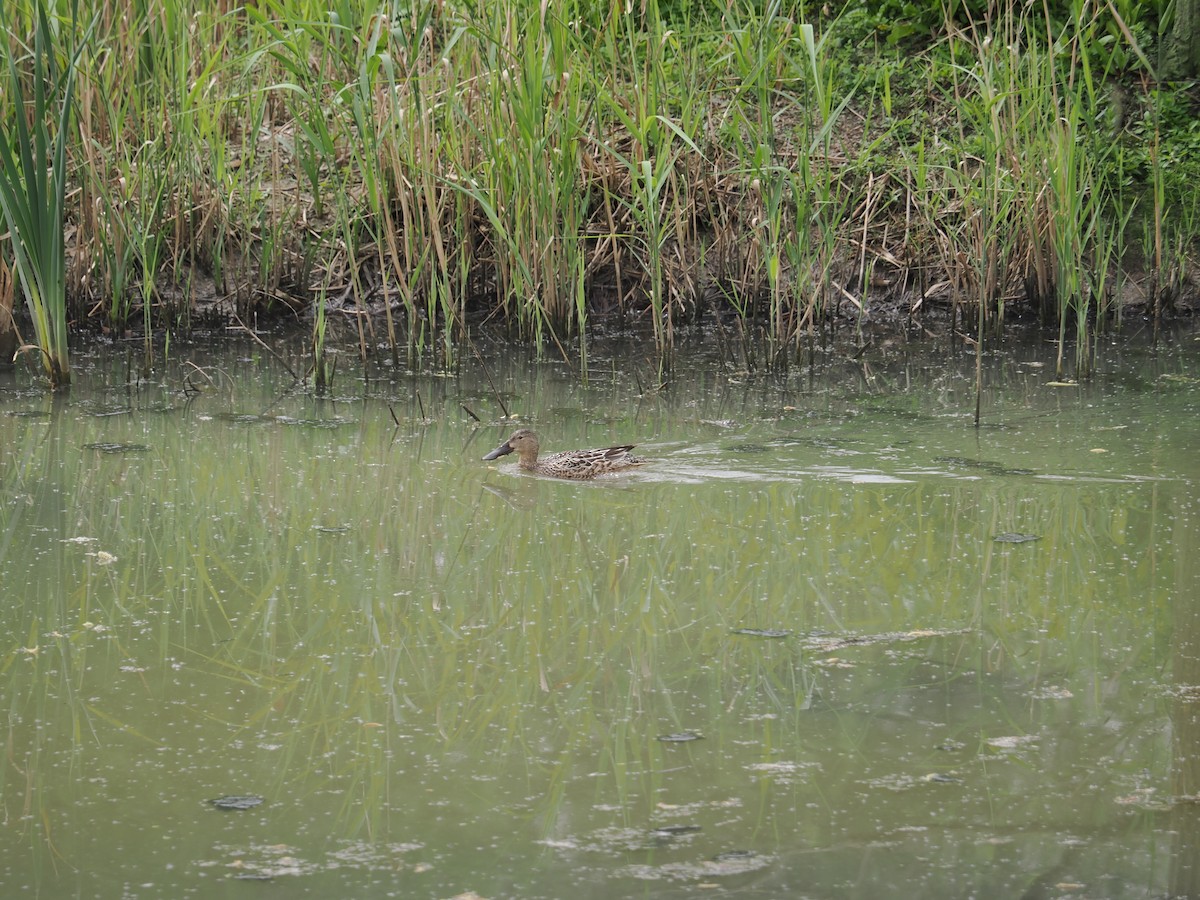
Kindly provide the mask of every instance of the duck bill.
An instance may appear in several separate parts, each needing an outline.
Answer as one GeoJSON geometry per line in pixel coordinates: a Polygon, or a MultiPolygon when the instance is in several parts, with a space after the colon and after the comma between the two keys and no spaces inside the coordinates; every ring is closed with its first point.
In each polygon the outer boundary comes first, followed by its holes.
{"type": "Polygon", "coordinates": [[[513,452],[513,447],[507,442],[505,442],[482,458],[485,461],[493,460],[513,452]]]}

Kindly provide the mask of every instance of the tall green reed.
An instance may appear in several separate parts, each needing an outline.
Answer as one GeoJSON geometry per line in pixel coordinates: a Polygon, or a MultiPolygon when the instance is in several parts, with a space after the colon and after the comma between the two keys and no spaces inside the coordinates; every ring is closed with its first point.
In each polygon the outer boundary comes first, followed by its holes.
{"type": "Polygon", "coordinates": [[[1064,360],[1068,323],[1073,324],[1076,349],[1075,370],[1078,375],[1088,375],[1091,368],[1091,338],[1090,319],[1094,312],[1091,301],[1094,293],[1085,268],[1087,250],[1093,244],[1101,219],[1101,198],[1091,157],[1081,151],[1078,145],[1077,122],[1069,114],[1052,141],[1050,160],[1050,244],[1055,264],[1054,290],[1057,298],[1058,346],[1056,369],[1059,376],[1065,374],[1064,360]]]}
{"type": "MultiPolygon", "coordinates": [[[[255,9],[250,13],[270,39],[254,56],[271,58],[278,66],[280,77],[266,87],[287,110],[294,125],[292,149],[298,182],[307,186],[312,216],[325,219],[327,195],[332,195],[333,216],[341,233],[346,235],[348,218],[344,185],[339,185],[337,162],[340,144],[335,136],[340,133],[337,122],[326,108],[324,98],[335,88],[327,82],[328,59],[339,54],[346,42],[339,40],[337,21],[317,21],[305,18],[270,18],[255,9]]],[[[332,374],[328,369],[326,352],[328,297],[334,270],[323,253],[326,264],[323,282],[316,296],[311,338],[314,384],[319,393],[329,386],[332,374]]],[[[351,258],[350,271],[357,271],[351,258]]],[[[360,346],[365,350],[360,330],[360,346]]]]}
{"type": "Polygon", "coordinates": [[[1147,86],[1145,91],[1146,121],[1143,126],[1148,142],[1145,164],[1149,181],[1149,212],[1141,217],[1142,253],[1149,269],[1148,290],[1152,311],[1154,335],[1157,341],[1163,316],[1173,310],[1175,302],[1183,288],[1196,236],[1200,228],[1200,200],[1197,196],[1196,184],[1200,174],[1200,155],[1193,127],[1182,141],[1176,132],[1173,140],[1168,139],[1164,121],[1167,117],[1191,119],[1191,112],[1180,114],[1178,98],[1160,86],[1147,86]]]}
{"type": "MultiPolygon", "coordinates": [[[[1101,173],[1112,155],[1110,142],[1103,138],[1103,127],[1092,111],[1098,108],[1096,80],[1087,48],[1095,37],[1096,19],[1082,6],[1057,35],[1046,21],[1048,36],[1045,52],[1039,55],[1037,42],[1029,40],[1025,63],[1033,69],[1033,80],[1047,82],[1055,116],[1040,127],[1050,138],[1047,152],[1049,245],[1053,251],[1059,340],[1056,370],[1061,377],[1065,372],[1064,356],[1068,322],[1074,325],[1076,375],[1091,375],[1095,362],[1094,322],[1101,309],[1113,238],[1112,230],[1105,221],[1111,210],[1109,182],[1101,173]]],[[[1025,99],[1027,107],[1045,111],[1045,104],[1036,96],[1025,99]]]]}
{"type": "MultiPolygon", "coordinates": [[[[355,296],[363,307],[363,291],[359,276],[360,265],[352,248],[362,244],[365,252],[373,252],[381,276],[388,344],[395,360],[398,348],[397,334],[390,303],[386,302],[390,269],[388,251],[390,235],[394,233],[390,212],[390,195],[385,179],[386,171],[382,164],[389,131],[395,121],[394,106],[387,100],[395,96],[396,73],[389,47],[388,19],[377,13],[359,24],[357,40],[350,45],[359,49],[353,60],[355,77],[344,87],[339,98],[352,125],[352,133],[357,139],[346,142],[352,163],[346,173],[355,172],[362,178],[361,191],[366,206],[357,223],[363,234],[355,237],[345,230],[345,244],[355,296]]],[[[347,184],[344,191],[339,193],[339,220],[348,226],[352,212],[344,206],[342,198],[348,197],[354,186],[347,184]]],[[[366,343],[363,334],[364,316],[358,316],[360,347],[365,357],[366,343]]]]}
{"type": "MultiPolygon", "coordinates": [[[[1099,133],[1094,110],[1098,108],[1096,82],[1085,49],[1094,22],[1082,14],[1060,26],[1008,3],[987,26],[979,22],[952,34],[951,53],[956,59],[953,101],[959,118],[959,146],[972,148],[966,163],[944,159],[958,224],[941,221],[937,231],[951,240],[946,260],[953,279],[975,307],[977,377],[985,344],[1004,322],[1007,304],[1023,294],[1041,306],[1058,328],[1058,372],[1064,375],[1068,342],[1075,339],[1075,373],[1086,376],[1094,365],[1094,322],[1107,290],[1105,282],[1128,215],[1118,215],[1116,229],[1107,223],[1113,206],[1105,168],[1111,155],[1099,133]]],[[[977,389],[976,418],[980,414],[977,389]]]]}
{"type": "Polygon", "coordinates": [[[66,146],[71,139],[77,66],[88,45],[92,26],[88,24],[73,47],[59,45],[59,37],[76,35],[79,23],[77,6],[72,9],[72,27],[68,30],[52,27],[46,7],[37,5],[32,48],[25,48],[30,68],[26,76],[18,66],[16,49],[22,42],[11,30],[7,18],[0,14],[1,38],[6,42],[9,88],[15,105],[9,136],[0,138],[0,207],[8,226],[15,264],[30,315],[43,367],[53,389],[70,384],[67,316],[65,236],[66,146]],[[26,114],[28,81],[32,82],[32,106],[26,114]],[[64,65],[58,57],[68,56],[64,65]]]}
{"type": "Polygon", "coordinates": [[[974,422],[979,426],[982,412],[982,359],[989,332],[998,332],[1004,313],[1003,287],[1013,251],[1015,229],[1010,218],[1016,204],[1016,188],[1011,172],[1008,141],[1012,70],[1009,57],[992,51],[992,36],[973,28],[968,34],[956,34],[952,40],[971,61],[955,66],[954,95],[959,105],[960,127],[969,126],[978,150],[971,157],[948,165],[947,178],[961,211],[962,228],[957,232],[961,244],[953,253],[960,262],[968,299],[975,307],[975,389],[974,422]]]}
{"type": "Polygon", "coordinates": [[[77,289],[94,300],[91,315],[104,311],[107,327],[126,328],[134,311],[140,308],[143,327],[187,325],[193,312],[191,292],[202,273],[245,316],[258,298],[275,298],[279,273],[277,243],[285,221],[271,164],[262,164],[257,148],[275,145],[264,137],[264,108],[269,96],[247,63],[257,57],[243,52],[244,24],[237,13],[225,15],[206,7],[195,11],[171,0],[161,0],[120,10],[102,3],[98,11],[105,52],[93,55],[79,82],[81,140],[77,155],[81,191],[78,212],[79,267],[88,277],[77,289]]]}
{"type": "Polygon", "coordinates": [[[649,0],[640,16],[613,16],[605,30],[600,56],[610,69],[595,74],[605,88],[597,93],[597,145],[603,170],[611,172],[611,188],[606,184],[605,201],[609,220],[626,226],[629,232],[613,234],[641,272],[644,300],[658,357],[660,376],[672,367],[676,317],[696,288],[686,276],[685,253],[695,232],[690,211],[692,190],[688,158],[698,167],[704,164],[704,153],[696,142],[702,130],[704,96],[694,59],[680,53],[679,37],[664,24],[657,1],[649,0]],[[676,96],[668,79],[667,54],[676,58],[685,89],[676,96]],[[634,65],[625,68],[621,61],[633,61],[634,65]]]}
{"type": "Polygon", "coordinates": [[[812,249],[815,283],[801,321],[810,324],[825,306],[823,293],[830,289],[841,236],[841,229],[851,207],[852,199],[843,186],[834,149],[836,127],[840,118],[854,98],[857,85],[843,86],[828,47],[833,31],[828,31],[818,39],[813,24],[805,23],[799,28],[807,64],[806,98],[814,112],[807,134],[807,150],[801,160],[801,171],[810,201],[810,226],[814,234],[812,249]]]}
{"type": "Polygon", "coordinates": [[[484,209],[492,229],[491,239],[503,253],[497,260],[497,303],[514,315],[518,329],[541,345],[568,333],[582,333],[586,325],[586,307],[583,302],[585,263],[582,236],[591,197],[582,178],[581,143],[588,111],[584,93],[587,80],[571,67],[580,57],[579,38],[570,19],[576,7],[569,4],[561,10],[543,4],[537,15],[524,19],[509,8],[494,4],[487,16],[475,21],[472,36],[478,43],[484,70],[478,73],[480,94],[474,165],[461,171],[471,179],[471,185],[455,184],[484,209]]]}
{"type": "MultiPolygon", "coordinates": [[[[775,127],[784,87],[800,82],[791,53],[793,22],[780,14],[780,4],[774,1],[761,10],[746,6],[731,6],[726,13],[729,70],[735,75],[732,98],[720,135],[734,162],[739,191],[747,202],[737,221],[723,223],[723,238],[732,249],[744,245],[740,232],[746,231],[749,245],[744,253],[730,255],[741,264],[734,277],[734,290],[751,300],[763,285],[768,301],[765,354],[767,363],[782,358],[781,352],[797,331],[796,312],[797,289],[810,262],[799,249],[807,245],[807,192],[802,174],[792,172],[790,135],[780,140],[775,127]]],[[[740,327],[744,335],[750,310],[743,301],[738,310],[740,327]]],[[[802,153],[801,169],[806,168],[810,155],[802,153]]],[[[807,115],[802,107],[794,111],[802,121],[807,115]]],[[[746,362],[755,367],[757,361],[749,355],[746,362]]],[[[782,107],[792,114],[791,103],[782,107]]]]}
{"type": "Polygon", "coordinates": [[[445,170],[454,166],[461,142],[451,125],[460,111],[443,101],[458,78],[441,42],[461,40],[463,34],[446,29],[438,4],[417,4],[406,14],[391,18],[378,9],[348,9],[333,17],[297,18],[286,10],[275,18],[255,17],[274,39],[269,57],[282,68],[284,77],[270,86],[281,95],[298,124],[297,157],[304,181],[313,195],[314,214],[324,217],[327,204],[337,225],[335,242],[317,236],[322,266],[336,268],[357,305],[360,352],[365,355],[374,341],[367,339],[374,326],[366,311],[369,297],[381,299],[389,349],[396,360],[403,342],[410,362],[424,353],[439,334],[448,360],[461,333],[472,263],[471,206],[460,201],[446,184],[445,170]],[[403,340],[393,311],[399,307],[409,325],[403,340]]]}
{"type": "MultiPolygon", "coordinates": [[[[888,194],[898,158],[925,172],[925,188],[907,187],[903,232],[914,270],[960,286],[959,297],[976,297],[975,271],[994,281],[985,318],[999,326],[1023,286],[1053,320],[1069,317],[1068,336],[1096,319],[1094,259],[1119,267],[1128,203],[1097,206],[1094,230],[1114,252],[1068,229],[1073,204],[1108,198],[1110,163],[1092,139],[1101,74],[1088,72],[1086,47],[1100,31],[1082,11],[1056,34],[1018,3],[997,4],[988,25],[950,39],[959,74],[991,67],[993,101],[967,76],[947,109],[938,135],[918,134],[916,145],[857,101],[873,75],[856,67],[842,45],[854,22],[816,15],[807,21],[782,1],[727,3],[718,13],[687,5],[501,4],[478,6],[269,0],[225,13],[169,0],[147,0],[124,12],[109,2],[98,4],[105,52],[86,58],[78,90],[83,143],[67,143],[67,167],[80,172],[72,278],[109,327],[124,327],[141,301],[144,326],[203,284],[242,314],[271,309],[281,296],[291,309],[310,309],[322,281],[354,299],[361,353],[384,349],[414,361],[434,345],[450,360],[474,312],[544,346],[581,339],[602,305],[644,320],[665,357],[690,308],[724,294],[743,333],[758,334],[773,366],[820,321],[834,322],[846,297],[865,319],[877,236],[900,217],[888,194]],[[946,191],[947,172],[965,158],[1008,169],[1013,180],[1015,244],[991,269],[978,270],[957,187],[946,191]],[[989,102],[997,103],[1004,140],[977,133],[989,102]],[[1052,184],[1048,160],[1068,165],[1080,181],[1052,184]],[[913,221],[933,242],[911,240],[913,221]],[[1053,137],[1060,126],[1073,130],[1074,140],[1053,137]]],[[[1195,225],[1171,150],[1146,134],[1158,196],[1146,240],[1158,285],[1152,294],[1167,311],[1195,225]]],[[[936,86],[939,49],[920,61],[936,86]]],[[[5,5],[29,18],[30,0],[5,5]]]]}

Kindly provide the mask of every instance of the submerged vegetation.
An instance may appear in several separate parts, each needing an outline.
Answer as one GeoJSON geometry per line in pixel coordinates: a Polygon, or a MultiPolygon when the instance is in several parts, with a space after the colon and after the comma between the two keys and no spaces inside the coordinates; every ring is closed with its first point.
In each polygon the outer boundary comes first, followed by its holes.
{"type": "MultiPolygon", "coordinates": [[[[957,401],[971,389],[968,367],[928,345],[882,360],[870,390],[833,360],[808,377],[740,382],[717,375],[681,341],[678,368],[695,374],[669,392],[648,392],[628,373],[582,386],[563,365],[530,365],[517,353],[464,362],[456,379],[424,374],[325,404],[293,389],[283,367],[237,342],[190,357],[221,382],[187,400],[164,378],[130,391],[114,353],[83,363],[73,397],[0,394],[0,571],[6,730],[0,767],[2,881],[33,897],[111,896],[111,884],[150,885],[139,896],[330,897],[704,897],[867,896],[1018,896],[1040,877],[1106,886],[1079,896],[1189,896],[1177,873],[1196,857],[1195,843],[1175,840],[1179,818],[1195,813],[1200,619],[1193,614],[1200,539],[1195,443],[1200,401],[1192,346],[1118,348],[1108,378],[1048,392],[1036,345],[988,361],[988,407],[1004,411],[998,427],[972,434],[957,401]],[[562,447],[589,447],[644,435],[651,465],[609,485],[526,477],[479,460],[508,431],[494,411],[479,425],[460,406],[487,404],[496,383],[562,447]],[[737,882],[710,869],[716,854],[757,851],[764,869],[737,882]],[[248,820],[210,806],[256,804],[248,820]],[[273,873],[278,891],[246,883],[273,873]],[[1079,836],[1067,849],[1046,835],[1079,836]],[[630,880],[632,864],[656,878],[630,880]]],[[[603,344],[592,351],[597,370],[613,359],[603,344]]]]}
{"type": "MultiPolygon", "coordinates": [[[[910,323],[945,309],[952,329],[971,332],[980,351],[1015,310],[1037,314],[1077,349],[1058,366],[1087,374],[1097,333],[1118,323],[1131,306],[1158,319],[1194,298],[1189,282],[1200,231],[1200,97],[1194,84],[1161,82],[1155,71],[1156,36],[1167,28],[1156,3],[972,2],[937,16],[900,15],[889,0],[835,6],[774,0],[707,5],[678,2],[373,2],[269,0],[249,5],[148,0],[132,5],[98,1],[95,34],[72,64],[88,24],[51,11],[49,59],[76,78],[77,131],[57,128],[66,165],[41,166],[68,186],[63,218],[67,276],[63,318],[116,330],[186,329],[202,318],[250,322],[272,313],[298,316],[311,325],[318,378],[329,377],[323,346],[333,317],[352,321],[363,354],[383,349],[395,357],[454,356],[470,322],[484,320],[554,352],[585,351],[589,328],[610,320],[645,327],[666,367],[679,329],[698,320],[716,324],[749,368],[784,367],[820,327],[888,318],[910,323]]],[[[5,49],[14,64],[13,90],[0,95],[0,114],[10,141],[29,142],[17,121],[45,129],[48,110],[21,105],[20,77],[42,91],[38,0],[7,2],[5,49]]],[[[0,264],[29,246],[6,206],[9,239],[0,244],[0,264]]]]}

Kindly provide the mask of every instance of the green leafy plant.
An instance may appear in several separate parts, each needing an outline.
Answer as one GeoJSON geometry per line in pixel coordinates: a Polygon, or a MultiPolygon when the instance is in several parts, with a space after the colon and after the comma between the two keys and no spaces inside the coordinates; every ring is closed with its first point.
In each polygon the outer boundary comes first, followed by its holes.
{"type": "MultiPolygon", "coordinates": [[[[27,122],[25,110],[27,99],[24,79],[12,52],[7,54],[9,83],[16,108],[9,139],[0,141],[0,208],[8,225],[16,269],[33,323],[35,337],[52,388],[64,387],[71,382],[67,338],[66,271],[64,241],[64,210],[66,175],[65,148],[72,122],[72,103],[77,63],[91,33],[90,26],[75,48],[65,69],[56,70],[55,30],[51,28],[45,6],[38,3],[34,43],[31,59],[32,105],[27,122]],[[53,116],[58,120],[53,130],[49,123],[53,116]]],[[[7,34],[7,24],[1,19],[0,25],[7,34]]]]}

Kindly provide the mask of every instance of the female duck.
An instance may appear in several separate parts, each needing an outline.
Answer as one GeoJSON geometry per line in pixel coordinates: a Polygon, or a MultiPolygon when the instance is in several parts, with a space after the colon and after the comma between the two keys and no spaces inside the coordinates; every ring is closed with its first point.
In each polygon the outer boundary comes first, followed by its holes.
{"type": "Polygon", "coordinates": [[[517,430],[502,444],[482,459],[493,460],[513,452],[519,455],[519,466],[522,470],[542,475],[570,479],[589,479],[605,474],[622,471],[645,464],[645,459],[634,456],[630,453],[634,445],[618,446],[600,449],[569,451],[551,454],[539,459],[539,443],[537,435],[531,430],[522,428],[517,430]]]}

